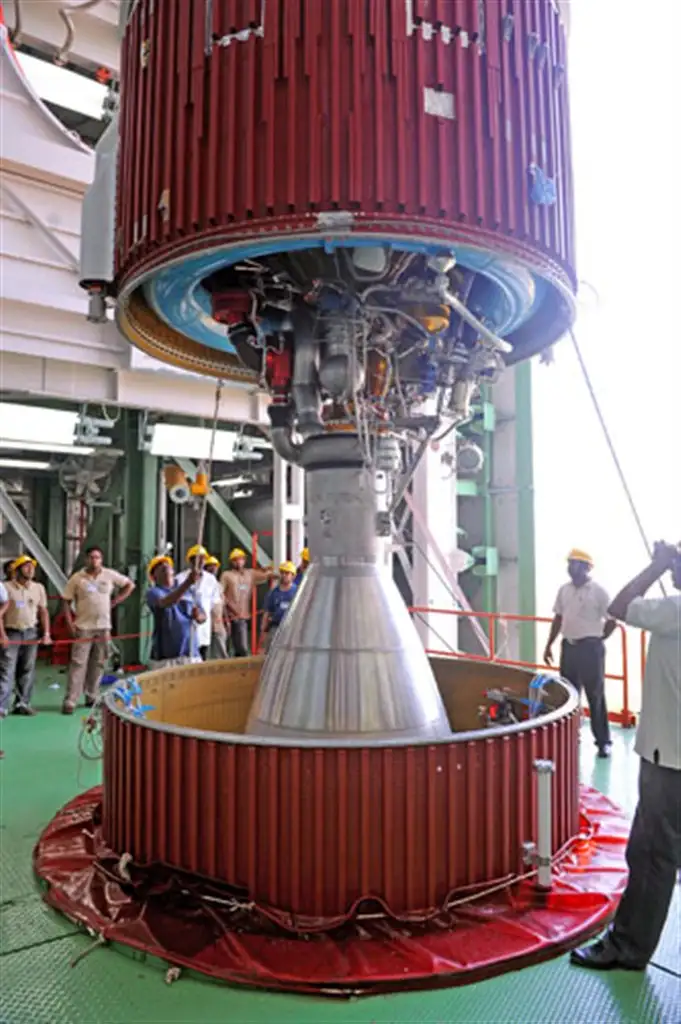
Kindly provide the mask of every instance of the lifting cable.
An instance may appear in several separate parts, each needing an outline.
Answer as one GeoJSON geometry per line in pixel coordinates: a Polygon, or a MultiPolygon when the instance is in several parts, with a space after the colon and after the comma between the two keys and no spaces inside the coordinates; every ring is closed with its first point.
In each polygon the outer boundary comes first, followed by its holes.
{"type": "MultiPolygon", "coordinates": [[[[580,348],[574,331],[572,328],[569,332],[582,373],[614,465],[627,500],[632,515],[648,556],[652,559],[653,555],[653,550],[646,532],[609,430],[580,348]]],[[[661,579],[659,585],[665,597],[666,591],[661,579]]]]}
{"type": "MultiPolygon", "coordinates": [[[[219,421],[220,406],[224,382],[220,379],[216,383],[214,412],[209,447],[209,451],[206,472],[206,492],[202,495],[196,544],[199,549],[203,546],[203,542],[210,491],[215,445],[219,421]]],[[[192,618],[190,629],[190,655],[194,648],[194,639],[197,628],[196,621],[192,618]]],[[[198,583],[191,588],[194,601],[199,604],[198,583]]],[[[203,565],[203,559],[199,564],[203,565]]]]}

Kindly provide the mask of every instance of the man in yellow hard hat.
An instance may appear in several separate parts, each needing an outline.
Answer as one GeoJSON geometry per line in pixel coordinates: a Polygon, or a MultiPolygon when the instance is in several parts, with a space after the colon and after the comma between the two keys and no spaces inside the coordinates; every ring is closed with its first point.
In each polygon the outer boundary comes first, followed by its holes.
{"type": "Polygon", "coordinates": [[[222,573],[220,581],[224,595],[225,603],[230,622],[233,652],[235,657],[244,657],[249,655],[248,635],[252,609],[253,587],[269,581],[274,575],[273,571],[246,567],[246,554],[243,549],[235,548],[229,554],[230,569],[222,573]]]}
{"type": "Polygon", "coordinates": [[[605,642],[617,626],[608,613],[610,601],[607,591],[590,577],[594,562],[589,554],[580,549],[573,549],[568,555],[567,568],[570,579],[559,589],[554,606],[554,616],[544,654],[544,662],[551,667],[553,663],[552,647],[558,636],[562,635],[560,674],[575,686],[578,692],[585,691],[589,707],[591,727],[599,757],[608,758],[611,744],[605,689],[605,642]]]}
{"type": "Polygon", "coordinates": [[[10,577],[5,584],[8,601],[4,616],[4,629],[6,645],[4,671],[0,680],[0,718],[8,713],[13,689],[15,694],[13,713],[28,716],[36,714],[35,709],[30,705],[35,678],[35,669],[39,643],[46,644],[51,643],[46,591],[43,585],[35,581],[34,576],[37,563],[27,555],[21,555],[12,562],[10,568],[10,577]]]}
{"type": "Polygon", "coordinates": [[[639,799],[627,846],[628,881],[613,922],[605,936],[588,946],[572,951],[571,960],[576,965],[597,970],[644,970],[651,961],[660,940],[671,907],[681,862],[681,545],[655,544],[651,562],[619,592],[610,605],[609,615],[629,626],[643,630],[650,634],[642,691],[642,702],[635,748],[640,758],[639,799]],[[645,595],[670,570],[674,594],[649,598],[645,595]]]}
{"type": "Polygon", "coordinates": [[[310,562],[310,555],[309,548],[305,547],[300,554],[300,558],[296,573],[295,581],[297,585],[300,585],[309,566],[310,562]]]}
{"type": "Polygon", "coordinates": [[[175,579],[173,560],[167,555],[159,555],[151,560],[148,567],[150,586],[146,595],[146,601],[154,619],[150,668],[156,668],[173,664],[182,664],[200,659],[198,636],[193,624],[202,624],[207,617],[192,593],[192,589],[200,582],[200,569],[194,566],[179,584],[175,579]]]}
{"type": "MultiPolygon", "coordinates": [[[[208,656],[210,660],[219,660],[228,658],[227,644],[228,640],[228,631],[224,596],[220,586],[221,601],[213,606],[211,617],[211,641],[208,656]]],[[[210,555],[206,558],[204,565],[205,571],[217,579],[221,563],[217,557],[210,555]]]]}
{"type": "Polygon", "coordinates": [[[295,581],[296,569],[295,565],[288,560],[279,565],[279,583],[269,591],[265,600],[260,641],[260,649],[264,651],[268,650],[277,631],[284,619],[295,597],[297,590],[297,585],[295,581]]]}
{"type": "Polygon", "coordinates": [[[102,672],[108,657],[112,620],[112,610],[127,599],[135,588],[134,582],[122,574],[103,565],[103,551],[97,545],[87,549],[85,567],[70,577],[62,595],[64,616],[69,633],[75,642],[71,646],[67,690],[62,709],[63,714],[72,715],[84,689],[86,706],[93,706],[97,699],[102,672]]]}
{"type": "Polygon", "coordinates": [[[186,557],[189,568],[178,575],[177,583],[181,585],[194,570],[199,574],[193,586],[194,597],[205,613],[205,619],[194,626],[198,639],[200,655],[203,661],[208,658],[211,641],[211,629],[213,610],[216,606],[222,606],[223,599],[221,589],[215,576],[205,570],[205,560],[210,557],[206,548],[200,545],[194,545],[187,550],[186,557]]]}

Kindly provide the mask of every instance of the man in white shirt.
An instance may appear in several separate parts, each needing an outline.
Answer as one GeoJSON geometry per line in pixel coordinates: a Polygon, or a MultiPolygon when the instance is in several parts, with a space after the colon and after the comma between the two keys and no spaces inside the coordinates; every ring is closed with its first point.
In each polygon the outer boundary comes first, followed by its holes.
{"type": "Polygon", "coordinates": [[[589,555],[579,549],[573,549],[568,556],[567,564],[570,581],[560,587],[554,606],[554,617],[544,655],[545,664],[553,665],[552,647],[559,634],[563,637],[560,661],[560,675],[573,684],[579,692],[585,691],[589,707],[592,732],[600,757],[608,757],[611,743],[605,688],[605,642],[616,627],[616,622],[608,616],[609,594],[590,576],[594,563],[589,555]]]}
{"type": "Polygon", "coordinates": [[[223,597],[221,588],[216,577],[204,569],[204,561],[210,556],[205,548],[196,544],[187,551],[187,561],[191,567],[178,575],[175,582],[179,586],[184,582],[192,570],[200,570],[199,581],[190,589],[195,602],[205,614],[204,622],[197,622],[193,627],[196,631],[200,655],[203,661],[207,658],[211,642],[213,613],[214,607],[223,605],[223,597]]]}
{"type": "Polygon", "coordinates": [[[643,970],[651,960],[664,928],[681,862],[681,592],[681,545],[675,547],[662,543],[655,546],[652,563],[622,590],[613,601],[609,610],[613,617],[651,633],[643,683],[641,713],[635,748],[640,757],[639,800],[627,845],[628,883],[612,925],[604,939],[572,952],[571,959],[576,965],[603,970],[616,969],[643,970]],[[677,593],[667,597],[645,599],[644,594],[670,569],[677,593]]]}

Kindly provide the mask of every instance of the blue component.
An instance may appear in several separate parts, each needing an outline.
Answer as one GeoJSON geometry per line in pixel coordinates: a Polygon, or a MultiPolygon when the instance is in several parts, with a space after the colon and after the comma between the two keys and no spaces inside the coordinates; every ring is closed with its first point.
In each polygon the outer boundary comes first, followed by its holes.
{"type": "MultiPolygon", "coordinates": [[[[148,303],[165,323],[196,342],[224,352],[235,352],[224,327],[213,320],[210,295],[202,285],[204,279],[219,269],[246,259],[254,259],[284,251],[290,252],[324,248],[359,247],[376,247],[376,236],[362,236],[353,234],[330,240],[319,237],[288,239],[254,240],[250,245],[212,250],[154,272],[143,284],[148,303]]],[[[491,284],[489,308],[485,310],[486,320],[498,334],[509,334],[530,318],[543,302],[548,285],[545,281],[514,261],[469,246],[454,246],[451,250],[459,265],[487,277],[491,284]]],[[[416,252],[439,256],[442,252],[442,245],[428,245],[417,242],[398,241],[391,243],[395,251],[416,252]]]]}
{"type": "Polygon", "coordinates": [[[417,361],[420,377],[420,391],[425,395],[433,394],[436,390],[437,386],[437,379],[438,365],[433,354],[433,350],[436,344],[435,339],[431,339],[428,351],[421,353],[418,357],[417,361]]]}
{"type": "Polygon", "coordinates": [[[554,206],[557,200],[557,190],[555,180],[550,178],[536,165],[530,166],[530,173],[532,180],[530,191],[530,195],[533,202],[538,205],[545,206],[554,206]]]}

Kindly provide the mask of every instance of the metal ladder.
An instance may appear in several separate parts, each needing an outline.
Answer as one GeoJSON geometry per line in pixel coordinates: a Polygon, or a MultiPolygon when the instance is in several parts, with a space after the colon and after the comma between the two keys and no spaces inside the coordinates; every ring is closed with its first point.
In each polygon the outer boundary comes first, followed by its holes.
{"type": "Polygon", "coordinates": [[[49,580],[55,588],[58,594],[63,594],[67,579],[60,567],[8,493],[4,484],[0,483],[0,514],[7,520],[21,540],[22,544],[31,556],[37,560],[49,580]]]}

